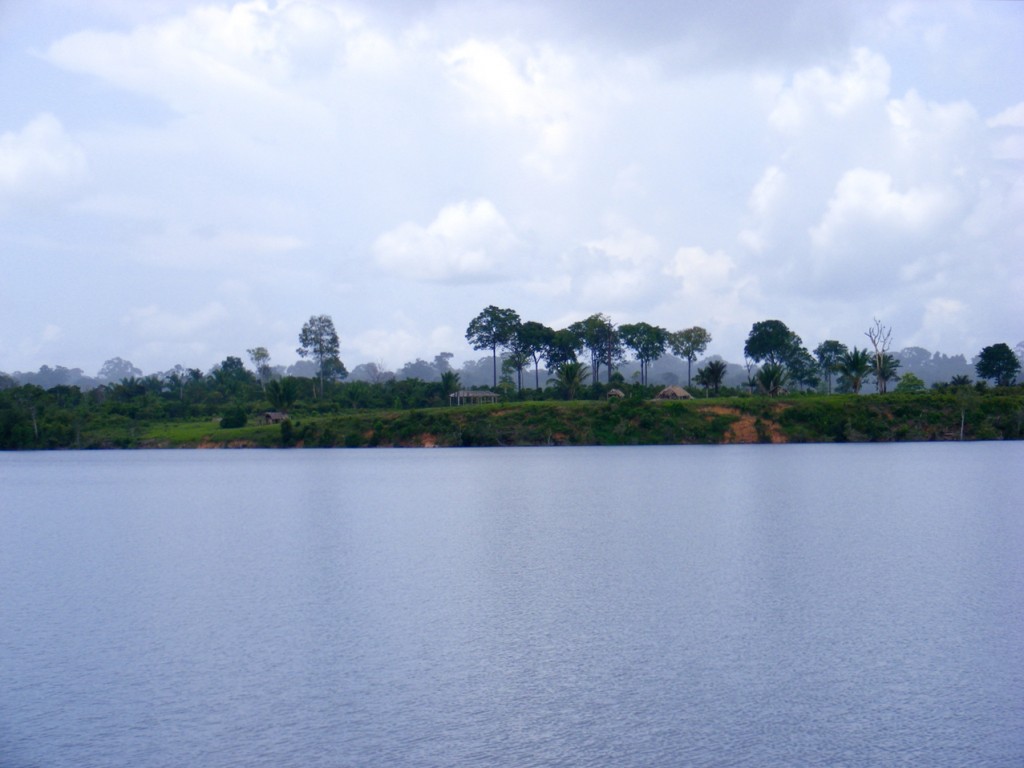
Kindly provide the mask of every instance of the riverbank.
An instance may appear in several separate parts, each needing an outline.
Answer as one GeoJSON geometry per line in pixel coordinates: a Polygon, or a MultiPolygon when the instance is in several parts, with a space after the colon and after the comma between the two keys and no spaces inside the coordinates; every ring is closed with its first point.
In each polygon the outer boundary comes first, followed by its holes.
{"type": "Polygon", "coordinates": [[[554,402],[516,402],[492,405],[402,410],[355,410],[321,414],[295,414],[284,424],[223,428],[209,421],[123,424],[94,433],[83,429],[74,448],[421,447],[576,445],[627,445],[932,441],[1021,439],[1024,435],[1024,393],[962,396],[926,393],[912,395],[752,397],[707,399],[673,402],[641,400],[554,402]]]}

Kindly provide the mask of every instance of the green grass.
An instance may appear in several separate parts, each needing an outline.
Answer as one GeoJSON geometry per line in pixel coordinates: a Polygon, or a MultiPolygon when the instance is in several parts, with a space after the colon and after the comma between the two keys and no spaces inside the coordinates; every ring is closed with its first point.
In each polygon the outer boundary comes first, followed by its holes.
{"type": "MultiPolygon", "coordinates": [[[[215,419],[151,422],[135,421],[125,416],[112,416],[84,425],[74,447],[97,448],[232,446],[279,447],[286,444],[310,447],[570,445],[711,444],[724,442],[736,420],[753,418],[758,437],[766,440],[771,431],[792,442],[943,440],[959,438],[961,403],[953,394],[925,393],[860,396],[846,395],[801,395],[772,399],[760,397],[730,397],[663,402],[647,400],[595,401],[532,401],[474,406],[425,408],[405,410],[361,410],[293,416],[289,436],[280,425],[253,425],[224,430],[215,419]]],[[[1024,435],[1024,392],[968,397],[965,424],[966,439],[1021,439],[1024,435]]]]}

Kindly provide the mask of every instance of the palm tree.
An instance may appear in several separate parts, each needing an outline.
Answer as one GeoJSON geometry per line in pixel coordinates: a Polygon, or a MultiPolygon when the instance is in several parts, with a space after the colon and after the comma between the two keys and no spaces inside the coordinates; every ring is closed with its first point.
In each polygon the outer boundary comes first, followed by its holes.
{"type": "Polygon", "coordinates": [[[877,390],[879,394],[885,394],[887,391],[887,385],[889,381],[898,381],[900,377],[895,373],[900,366],[900,361],[895,359],[892,354],[884,353],[875,359],[875,373],[877,390]]]}
{"type": "Polygon", "coordinates": [[[727,368],[725,361],[719,359],[715,359],[708,362],[706,366],[698,370],[698,382],[707,388],[713,389],[715,395],[718,396],[727,368]]]}
{"type": "Polygon", "coordinates": [[[864,380],[873,370],[872,357],[868,350],[855,347],[840,356],[835,368],[847,381],[855,394],[859,394],[864,380]]]}
{"type": "Polygon", "coordinates": [[[588,380],[590,375],[590,370],[588,366],[578,361],[570,361],[562,364],[557,368],[555,377],[548,379],[549,384],[554,384],[565,396],[567,400],[573,400],[588,380]]]}
{"type": "Polygon", "coordinates": [[[460,383],[460,376],[457,371],[447,370],[441,374],[440,382],[442,391],[443,398],[449,399],[451,395],[459,389],[460,383]]]}
{"type": "Polygon", "coordinates": [[[779,363],[768,362],[757,372],[756,377],[758,387],[765,393],[773,397],[782,393],[789,378],[789,374],[785,366],[779,363]]]}
{"type": "Polygon", "coordinates": [[[296,378],[291,377],[285,377],[278,380],[273,380],[266,385],[266,395],[272,406],[277,410],[283,413],[287,413],[290,407],[295,403],[298,394],[296,378]]]}

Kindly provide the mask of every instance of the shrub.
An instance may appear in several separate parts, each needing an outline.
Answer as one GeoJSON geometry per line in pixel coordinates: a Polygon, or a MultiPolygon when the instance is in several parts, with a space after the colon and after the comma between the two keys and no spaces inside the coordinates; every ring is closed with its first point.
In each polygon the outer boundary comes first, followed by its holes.
{"type": "Polygon", "coordinates": [[[237,428],[244,427],[247,422],[247,415],[244,408],[238,406],[228,410],[220,421],[220,428],[237,428]]]}

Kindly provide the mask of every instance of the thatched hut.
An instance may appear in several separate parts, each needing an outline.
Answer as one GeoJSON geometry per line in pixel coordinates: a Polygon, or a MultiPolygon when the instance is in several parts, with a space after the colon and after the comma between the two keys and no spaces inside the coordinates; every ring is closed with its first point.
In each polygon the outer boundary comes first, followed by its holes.
{"type": "Polygon", "coordinates": [[[677,385],[672,385],[666,387],[657,394],[655,399],[660,400],[673,400],[692,399],[692,395],[685,389],[677,385]]]}
{"type": "Polygon", "coordinates": [[[621,390],[616,388],[613,388],[608,391],[606,395],[607,399],[621,399],[625,397],[625,393],[621,390]]]}

